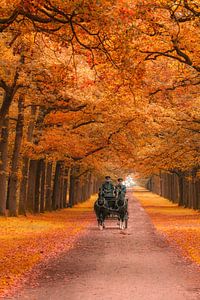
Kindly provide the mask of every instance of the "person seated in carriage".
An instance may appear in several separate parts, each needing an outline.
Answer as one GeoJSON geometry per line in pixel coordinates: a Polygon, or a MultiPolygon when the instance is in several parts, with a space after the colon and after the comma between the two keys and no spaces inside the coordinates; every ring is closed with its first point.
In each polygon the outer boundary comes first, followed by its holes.
{"type": "Polygon", "coordinates": [[[108,206],[110,208],[114,209],[116,205],[115,200],[116,200],[115,195],[115,188],[114,184],[113,184],[110,176],[106,176],[105,178],[105,182],[103,182],[99,190],[99,197],[101,197],[105,198],[106,202],[106,206],[108,206]]]}
{"type": "Polygon", "coordinates": [[[110,176],[106,176],[105,178],[105,182],[103,182],[99,190],[99,195],[101,195],[106,198],[113,198],[115,196],[114,193],[115,192],[115,188],[114,184],[113,184],[110,176]]]}
{"type": "Polygon", "coordinates": [[[110,175],[105,177],[105,182],[103,183],[99,189],[99,196],[97,200],[95,201],[94,206],[94,210],[96,214],[97,219],[99,228],[102,230],[105,228],[105,220],[110,218],[113,219],[118,219],[118,224],[121,230],[127,228],[128,216],[128,199],[125,199],[126,187],[123,183],[123,179],[119,178],[116,186],[112,183],[110,175]]]}
{"type": "Polygon", "coordinates": [[[118,178],[117,182],[118,180],[118,182],[116,186],[115,187],[115,193],[116,197],[118,197],[120,193],[122,197],[125,197],[126,191],[126,187],[123,183],[123,178],[118,178]]]}

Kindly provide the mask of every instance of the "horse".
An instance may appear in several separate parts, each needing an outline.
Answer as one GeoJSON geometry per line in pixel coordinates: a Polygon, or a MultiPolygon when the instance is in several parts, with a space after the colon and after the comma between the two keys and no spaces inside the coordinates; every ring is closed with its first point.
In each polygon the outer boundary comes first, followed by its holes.
{"type": "Polygon", "coordinates": [[[120,228],[120,229],[124,230],[123,229],[127,228],[128,214],[128,202],[126,198],[125,200],[125,193],[124,193],[120,191],[116,194],[116,197],[105,197],[103,193],[99,193],[98,198],[95,202],[94,205],[94,210],[96,214],[98,225],[101,231],[105,228],[105,220],[108,216],[109,218],[118,217],[120,228]]]}
{"type": "Polygon", "coordinates": [[[124,229],[127,228],[128,209],[128,201],[125,197],[125,193],[119,191],[116,201],[117,211],[119,218],[119,225],[120,229],[124,229]]]}
{"type": "Polygon", "coordinates": [[[105,229],[105,225],[104,223],[105,219],[108,214],[108,207],[107,207],[105,199],[101,193],[100,193],[98,199],[95,201],[94,206],[94,210],[96,214],[98,225],[101,231],[102,230],[103,230],[104,227],[105,229]]]}

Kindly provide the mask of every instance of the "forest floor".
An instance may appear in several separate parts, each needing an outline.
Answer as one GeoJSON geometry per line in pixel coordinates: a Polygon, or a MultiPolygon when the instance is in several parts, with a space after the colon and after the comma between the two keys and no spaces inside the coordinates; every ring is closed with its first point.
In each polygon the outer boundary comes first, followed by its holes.
{"type": "Polygon", "coordinates": [[[137,187],[135,194],[137,198],[140,202],[142,206],[148,214],[150,216],[151,220],[159,233],[163,235],[167,239],[169,243],[177,247],[183,256],[196,263],[200,268],[200,211],[195,211],[192,209],[186,209],[175,204],[164,198],[154,194],[141,188],[137,187]]]}
{"type": "Polygon", "coordinates": [[[57,259],[60,253],[66,252],[73,248],[77,240],[94,219],[94,217],[92,213],[94,200],[97,196],[92,196],[90,200],[84,203],[75,206],[71,208],[64,209],[60,211],[50,212],[46,212],[43,214],[23,216],[12,218],[1,217],[0,220],[0,298],[5,299],[7,294],[14,294],[20,287],[24,285],[29,277],[37,277],[44,265],[46,265],[48,261],[57,259]]]}
{"type": "MultiPolygon", "coordinates": [[[[199,235],[191,235],[190,231],[186,230],[187,227],[196,229],[199,223],[199,213],[186,209],[179,208],[168,201],[145,190],[136,187],[134,193],[128,191],[130,220],[129,218],[128,230],[120,231],[115,221],[106,221],[106,230],[100,231],[97,227],[94,214],[92,210],[92,201],[86,203],[84,208],[75,208],[69,211],[65,210],[68,215],[64,218],[63,212],[57,212],[62,216],[60,222],[67,222],[65,234],[61,233],[64,227],[58,228],[51,236],[55,234],[55,244],[62,245],[61,249],[38,264],[28,273],[21,289],[15,289],[13,295],[3,297],[3,299],[36,300],[101,300],[118,299],[135,300],[195,300],[200,299],[200,270],[198,264],[198,251],[194,252],[196,240],[196,248],[199,244],[199,235]],[[193,251],[185,251],[188,245],[190,240],[193,251]],[[177,238],[178,231],[186,231],[181,238],[177,238]],[[80,228],[77,235],[73,236],[76,225],[80,228]],[[67,230],[70,221],[71,229],[67,230]],[[173,229],[175,234],[173,239],[173,229]],[[63,237],[63,243],[60,242],[63,237]]],[[[41,233],[41,251],[49,253],[41,233]]],[[[58,218],[54,217],[59,224],[58,218]]]]}

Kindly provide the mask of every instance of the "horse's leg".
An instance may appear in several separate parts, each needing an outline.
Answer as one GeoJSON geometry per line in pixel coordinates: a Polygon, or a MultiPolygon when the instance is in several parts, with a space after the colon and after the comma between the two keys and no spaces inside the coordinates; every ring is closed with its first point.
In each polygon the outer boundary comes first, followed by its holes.
{"type": "Polygon", "coordinates": [[[99,227],[99,228],[102,232],[103,228],[103,224],[102,223],[99,227]]]}
{"type": "Polygon", "coordinates": [[[125,225],[123,220],[121,218],[120,221],[120,229],[123,230],[125,229],[125,225]]]}
{"type": "Polygon", "coordinates": [[[101,212],[99,208],[96,208],[95,211],[98,225],[99,228],[101,224],[101,212]]]}
{"type": "Polygon", "coordinates": [[[105,227],[105,220],[103,220],[103,224],[102,222],[103,230],[105,227]]]}
{"type": "Polygon", "coordinates": [[[97,220],[98,226],[99,228],[100,224],[100,210],[98,206],[97,206],[95,202],[94,208],[97,220]]]}
{"type": "Polygon", "coordinates": [[[102,222],[103,228],[105,228],[105,216],[106,218],[105,214],[104,212],[102,222]]]}
{"type": "Polygon", "coordinates": [[[124,230],[125,228],[125,222],[123,217],[122,222],[122,228],[120,229],[124,230]]]}
{"type": "Polygon", "coordinates": [[[120,217],[119,228],[122,229],[122,222],[120,217]]]}
{"type": "Polygon", "coordinates": [[[104,226],[104,216],[102,210],[99,216],[99,229],[102,230],[103,230],[104,226]]]}
{"type": "Polygon", "coordinates": [[[120,216],[120,229],[124,230],[125,228],[125,212],[123,211],[121,211],[120,216]]]}
{"type": "Polygon", "coordinates": [[[102,220],[100,220],[99,225],[99,229],[102,230],[103,230],[103,224],[102,220]]]}
{"type": "Polygon", "coordinates": [[[105,221],[107,214],[107,210],[105,207],[102,215],[103,219],[103,228],[105,228],[105,221]]]}
{"type": "Polygon", "coordinates": [[[101,224],[101,222],[100,218],[96,221],[98,221],[98,228],[101,224]]]}

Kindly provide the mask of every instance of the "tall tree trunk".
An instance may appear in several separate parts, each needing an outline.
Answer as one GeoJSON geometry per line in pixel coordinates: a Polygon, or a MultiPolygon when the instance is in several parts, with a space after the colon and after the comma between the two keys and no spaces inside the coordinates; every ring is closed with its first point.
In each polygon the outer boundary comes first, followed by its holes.
{"type": "Polygon", "coordinates": [[[196,178],[194,180],[194,192],[193,190],[194,194],[194,207],[192,207],[196,210],[198,210],[200,208],[199,204],[200,198],[200,192],[199,185],[200,181],[196,178]]]}
{"type": "Polygon", "coordinates": [[[92,174],[93,173],[89,172],[88,177],[88,182],[89,188],[88,186],[89,193],[88,197],[89,196],[88,198],[90,198],[92,194],[92,174]]]}
{"type": "Polygon", "coordinates": [[[75,184],[74,189],[74,204],[75,204],[79,203],[80,199],[80,180],[78,175],[79,173],[80,168],[79,167],[75,167],[74,171],[75,179],[74,186],[75,184]]]}
{"type": "Polygon", "coordinates": [[[34,212],[35,194],[36,179],[37,165],[38,161],[36,160],[30,160],[29,169],[28,184],[27,201],[27,210],[32,213],[34,212]]]}
{"type": "Polygon", "coordinates": [[[184,194],[183,190],[184,186],[184,178],[183,174],[179,174],[178,177],[179,193],[179,197],[178,204],[179,206],[183,206],[184,204],[184,194]]]}
{"type": "Polygon", "coordinates": [[[1,134],[0,147],[0,215],[5,215],[6,213],[6,203],[7,197],[6,193],[7,189],[7,174],[8,154],[8,141],[9,121],[9,117],[6,117],[2,122],[1,134]]]}
{"type": "Polygon", "coordinates": [[[29,163],[29,159],[28,157],[24,157],[23,160],[22,175],[22,179],[20,184],[19,201],[19,206],[18,213],[21,215],[26,215],[27,202],[28,178],[29,163]]]}
{"type": "Polygon", "coordinates": [[[40,209],[40,195],[41,179],[42,162],[42,159],[38,160],[37,163],[36,177],[35,184],[35,191],[34,208],[34,213],[39,213],[40,209]]]}
{"type": "Polygon", "coordinates": [[[197,183],[196,193],[197,201],[197,209],[200,210],[200,180],[198,180],[197,183]]]}
{"type": "Polygon", "coordinates": [[[7,197],[6,202],[6,210],[9,210],[9,193],[10,187],[9,189],[10,185],[10,176],[8,176],[7,183],[7,195],[6,199],[7,197]]]}
{"type": "Polygon", "coordinates": [[[46,201],[45,208],[47,211],[51,211],[52,209],[52,163],[50,162],[47,163],[46,178],[46,201]]]}
{"type": "Polygon", "coordinates": [[[9,181],[9,196],[8,200],[9,206],[9,215],[12,216],[16,216],[17,214],[17,193],[18,179],[19,161],[21,146],[23,134],[24,118],[24,96],[20,95],[18,102],[18,118],[16,126],[16,133],[14,146],[12,160],[11,167],[11,171],[9,181]]]}
{"type": "Polygon", "coordinates": [[[58,208],[62,208],[61,209],[63,208],[63,196],[64,180],[64,164],[65,163],[61,162],[60,172],[59,181],[59,193],[58,204],[58,208]]]}
{"type": "Polygon", "coordinates": [[[69,195],[69,207],[72,207],[74,204],[75,188],[75,173],[74,175],[75,170],[73,166],[71,169],[70,180],[69,195]]]}
{"type": "Polygon", "coordinates": [[[68,183],[68,169],[69,168],[65,167],[64,172],[63,188],[63,196],[62,201],[63,205],[62,205],[64,208],[67,207],[67,199],[68,183]]]}
{"type": "Polygon", "coordinates": [[[86,191],[87,198],[86,199],[87,201],[90,197],[90,183],[91,177],[89,172],[88,172],[86,177],[87,179],[86,178],[86,182],[87,190],[86,188],[87,193],[86,191]]]}
{"type": "Polygon", "coordinates": [[[78,204],[80,201],[80,182],[79,178],[75,178],[75,191],[74,200],[74,204],[78,204]]]}
{"type": "Polygon", "coordinates": [[[45,207],[45,193],[46,177],[46,165],[44,160],[42,160],[41,171],[41,188],[40,203],[40,212],[44,213],[45,207]]]}
{"type": "MultiPolygon", "coordinates": [[[[23,158],[22,177],[21,183],[20,186],[19,206],[19,210],[18,213],[24,215],[26,215],[27,201],[27,197],[28,179],[29,162],[29,158],[25,156],[23,158]]],[[[30,142],[32,141],[33,134],[35,121],[35,118],[37,110],[36,106],[31,106],[31,112],[30,121],[28,127],[27,137],[27,141],[30,142]]]]}
{"type": "Polygon", "coordinates": [[[53,191],[52,200],[52,209],[55,210],[58,208],[58,202],[60,198],[60,193],[59,189],[60,185],[59,182],[60,184],[60,177],[61,163],[59,160],[56,164],[56,168],[55,172],[54,181],[53,191]]]}
{"type": "Polygon", "coordinates": [[[86,199],[86,188],[85,183],[85,179],[84,177],[82,184],[82,201],[84,202],[86,199]]]}

